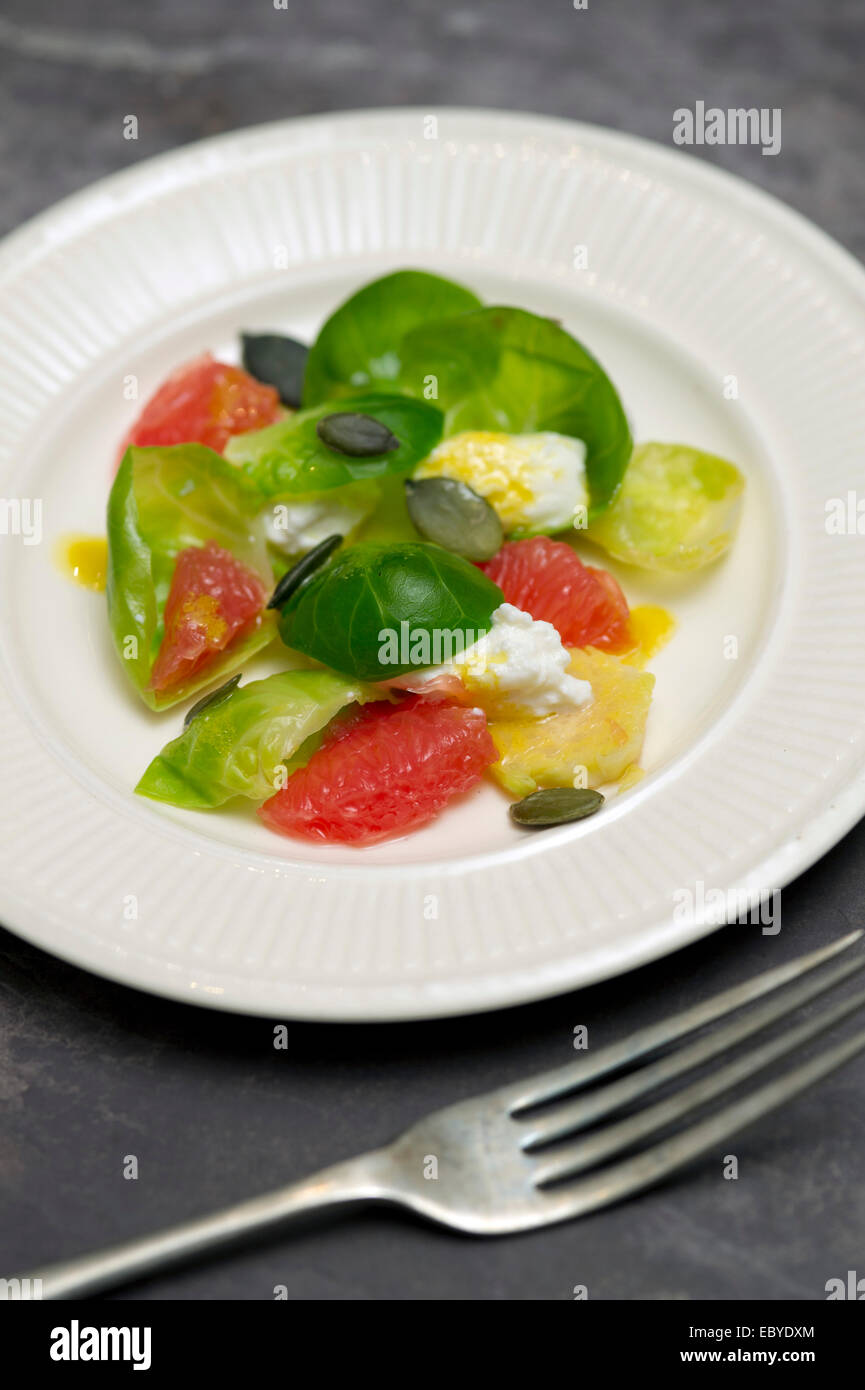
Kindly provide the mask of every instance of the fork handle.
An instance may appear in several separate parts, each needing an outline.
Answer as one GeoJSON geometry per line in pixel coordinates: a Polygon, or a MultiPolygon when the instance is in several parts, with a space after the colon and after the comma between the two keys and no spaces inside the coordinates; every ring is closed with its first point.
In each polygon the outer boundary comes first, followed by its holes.
{"type": "Polygon", "coordinates": [[[380,1149],[340,1163],[288,1186],[155,1233],[30,1271],[16,1280],[5,1280],[5,1290],[0,1297],[15,1299],[37,1298],[57,1300],[90,1295],[192,1260],[201,1255],[242,1242],[318,1210],[384,1199],[391,1195],[386,1176],[385,1152],[380,1149]]]}

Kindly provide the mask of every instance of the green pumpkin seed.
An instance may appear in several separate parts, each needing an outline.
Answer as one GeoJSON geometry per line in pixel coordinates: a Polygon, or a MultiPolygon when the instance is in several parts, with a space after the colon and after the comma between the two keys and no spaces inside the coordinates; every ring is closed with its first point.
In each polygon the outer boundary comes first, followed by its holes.
{"type": "Polygon", "coordinates": [[[317,422],[316,431],[320,439],[331,449],[352,457],[374,457],[394,451],[400,447],[400,440],[382,423],[369,415],[353,412],[338,412],[324,417],[317,422]]]}
{"type": "Polygon", "coordinates": [[[243,366],[257,380],[275,387],[283,404],[293,408],[300,408],[305,370],[309,350],[307,346],[291,337],[275,334],[252,334],[242,333],[241,337],[243,366]]]}
{"type": "Polygon", "coordinates": [[[489,559],[498,552],[503,543],[503,530],[499,517],[488,501],[463,482],[447,477],[436,477],[417,481],[407,480],[405,484],[407,507],[412,523],[424,538],[469,560],[478,561],[489,559]]]}
{"type": "Polygon", "coordinates": [[[600,792],[590,789],[561,788],[539,790],[512,804],[509,809],[510,818],[518,825],[528,828],[541,828],[564,824],[584,818],[597,812],[604,803],[604,797],[600,792]]]}
{"type": "Polygon", "coordinates": [[[343,539],[342,535],[336,533],[326,538],[306,554],[290,569],[280,579],[267,605],[267,609],[280,608],[315,570],[325,563],[340,545],[343,539]]]}
{"type": "Polygon", "coordinates": [[[206,695],[194,704],[186,713],[183,725],[184,730],[203,711],[223,702],[238,685],[241,679],[241,672],[233,676],[214,691],[206,695]]]}

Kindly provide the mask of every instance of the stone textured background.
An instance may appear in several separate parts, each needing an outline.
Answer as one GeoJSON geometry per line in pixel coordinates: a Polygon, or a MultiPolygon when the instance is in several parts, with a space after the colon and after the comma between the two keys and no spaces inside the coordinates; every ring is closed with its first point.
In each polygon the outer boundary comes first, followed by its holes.
{"type": "MultiPolygon", "coordinates": [[[[701,153],[785,199],[861,256],[865,251],[865,105],[862,93],[865,17],[861,0],[725,0],[593,0],[579,13],[568,0],[489,0],[471,5],[423,0],[290,0],[282,11],[269,0],[64,0],[2,0],[0,7],[0,228],[4,230],[104,174],[201,136],[290,115],[367,106],[461,104],[523,109],[594,121],[669,143],[675,107],[694,105],[782,107],[784,147],[776,159],[748,147],[722,147],[701,153]],[[126,114],[139,117],[138,142],[121,138],[126,114]]],[[[77,1252],[267,1188],[386,1139],[425,1110],[569,1058],[574,1024],[588,1023],[594,1047],[653,1017],[826,940],[861,921],[865,886],[865,830],[862,826],[784,894],[782,936],[764,939],[754,927],[732,927],[675,957],[581,994],[476,1019],[393,1027],[290,1026],[288,1052],[273,1052],[271,1023],[195,1011],[95,980],[0,931],[0,1273],[77,1252]],[[140,1180],[122,1180],[123,1156],[139,1156],[140,1180]]],[[[139,1286],[124,1298],[270,1299],[276,1284],[305,1299],[570,1299],[575,1283],[602,1299],[820,1299],[827,1279],[865,1268],[865,1058],[729,1146],[740,1156],[740,1181],[722,1182],[719,1162],[703,1163],[661,1190],[589,1220],[517,1239],[474,1243],[379,1213],[327,1226],[209,1266],[139,1286]]]]}
{"type": "Polygon", "coordinates": [[[2,0],[0,7],[0,168],[3,230],[105,173],[208,134],[293,115],[370,106],[453,104],[521,109],[592,121],[668,143],[674,109],[704,99],[708,105],[782,108],[784,144],[777,159],[746,147],[719,147],[704,154],[788,201],[860,254],[865,243],[862,68],[865,20],[859,0],[588,0],[588,10],[575,13],[572,0],[318,0],[290,0],[278,11],[270,0],[77,0],[2,0]],[[122,116],[137,114],[141,132],[137,143],[122,140],[122,116]]]}

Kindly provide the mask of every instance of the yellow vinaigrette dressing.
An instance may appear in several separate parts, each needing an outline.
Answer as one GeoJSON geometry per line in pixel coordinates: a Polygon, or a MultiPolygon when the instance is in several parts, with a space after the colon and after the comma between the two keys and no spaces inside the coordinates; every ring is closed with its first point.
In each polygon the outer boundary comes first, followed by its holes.
{"type": "Polygon", "coordinates": [[[652,605],[641,605],[631,610],[628,623],[629,633],[633,645],[623,651],[615,653],[625,662],[641,667],[664,647],[671,637],[675,628],[675,619],[666,609],[652,605]]]}
{"type": "Polygon", "coordinates": [[[107,573],[107,538],[73,533],[59,538],[55,547],[55,559],[58,567],[65,576],[82,587],[98,592],[104,591],[107,573]]]}

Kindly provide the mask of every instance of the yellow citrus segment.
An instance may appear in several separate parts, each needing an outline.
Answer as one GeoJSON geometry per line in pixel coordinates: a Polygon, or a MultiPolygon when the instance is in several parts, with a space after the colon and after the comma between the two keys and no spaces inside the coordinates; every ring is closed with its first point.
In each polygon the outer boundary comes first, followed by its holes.
{"type": "Polygon", "coordinates": [[[572,649],[568,673],[591,683],[594,696],[588,705],[541,719],[492,720],[489,727],[500,758],[489,770],[511,794],[522,797],[542,787],[598,786],[617,781],[640,756],[655,677],[596,649],[572,649]]]}
{"type": "Polygon", "coordinates": [[[634,764],[627,768],[619,781],[617,790],[619,794],[630,789],[641,781],[645,774],[643,769],[638,764],[634,764]]]}

